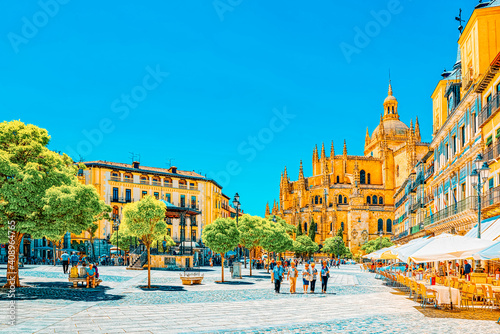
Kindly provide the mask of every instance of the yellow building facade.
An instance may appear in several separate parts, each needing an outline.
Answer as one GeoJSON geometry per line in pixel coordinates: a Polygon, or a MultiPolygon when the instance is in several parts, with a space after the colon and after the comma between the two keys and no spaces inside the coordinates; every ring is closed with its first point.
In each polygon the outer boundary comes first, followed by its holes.
{"type": "Polygon", "coordinates": [[[332,144],[329,156],[326,155],[324,143],[320,152],[317,147],[313,150],[312,165],[313,175],[308,177],[304,175],[301,160],[298,180],[290,181],[286,167],[281,177],[279,201],[275,202],[271,211],[267,205],[266,213],[278,215],[294,226],[301,224],[302,230],[307,233],[313,219],[317,226],[315,241],[321,244],[326,238],[334,236],[340,228],[344,231],[344,240],[352,252],[357,252],[364,243],[381,235],[393,235],[394,191],[398,189],[418,160],[428,152],[428,144],[421,142],[419,125],[417,120],[414,128],[412,120],[409,127],[399,120],[398,103],[389,84],[388,94],[383,104],[383,114],[378,125],[370,135],[367,129],[363,156],[348,155],[345,140],[342,154],[336,155],[332,144]]]}
{"type": "MultiPolygon", "coordinates": [[[[222,193],[222,187],[213,180],[191,171],[180,170],[173,166],[167,169],[143,166],[137,161],[130,164],[104,161],[90,161],[85,163],[86,169],[80,170],[79,175],[80,182],[93,185],[97,190],[102,200],[113,208],[112,219],[96,222],[98,228],[93,237],[102,241],[108,238],[113,231],[113,225],[122,219],[123,208],[127,203],[136,202],[146,195],[150,195],[179,207],[189,207],[197,210],[201,213],[185,223],[185,229],[181,229],[180,219],[173,219],[167,218],[168,230],[169,235],[178,243],[182,240],[200,242],[203,227],[220,217],[228,217],[229,197],[222,193]]],[[[89,232],[85,232],[80,235],[71,235],[72,240],[90,240],[89,232]]]]}

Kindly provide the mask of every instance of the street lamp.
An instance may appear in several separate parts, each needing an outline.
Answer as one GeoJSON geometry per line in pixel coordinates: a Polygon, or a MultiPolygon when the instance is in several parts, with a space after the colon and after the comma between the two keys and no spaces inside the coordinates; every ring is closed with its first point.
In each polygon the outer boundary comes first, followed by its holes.
{"type": "MultiPolygon", "coordinates": [[[[119,246],[119,227],[121,223],[119,218],[117,214],[115,214],[113,218],[114,218],[113,229],[113,230],[117,232],[117,240],[116,244],[117,250],[118,252],[119,246]]],[[[122,254],[120,253],[119,253],[120,255],[122,254]]]]}
{"type": "MultiPolygon", "coordinates": [[[[238,227],[238,221],[240,205],[239,199],[239,195],[240,194],[236,193],[233,200],[233,205],[236,210],[236,227],[238,227]]],[[[239,246],[237,249],[237,254],[239,260],[239,246]]],[[[246,266],[246,263],[245,264],[246,266]]]]}
{"type": "MultiPolygon", "coordinates": [[[[478,208],[478,229],[477,238],[481,239],[481,202],[482,188],[488,179],[490,174],[490,169],[487,162],[485,161],[481,164],[483,158],[481,154],[478,154],[477,158],[474,160],[473,169],[471,173],[472,178],[471,181],[472,185],[476,188],[477,192],[478,208]]],[[[481,266],[480,260],[476,260],[476,267],[474,272],[479,273],[485,272],[481,266]]]]}

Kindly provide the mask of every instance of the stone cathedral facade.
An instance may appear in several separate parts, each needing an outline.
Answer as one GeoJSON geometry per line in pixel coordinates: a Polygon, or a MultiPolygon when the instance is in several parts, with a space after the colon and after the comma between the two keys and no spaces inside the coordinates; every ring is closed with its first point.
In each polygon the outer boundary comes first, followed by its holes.
{"type": "Polygon", "coordinates": [[[320,244],[327,238],[336,234],[339,229],[343,230],[344,240],[353,253],[357,253],[364,243],[381,235],[388,236],[393,235],[394,205],[394,192],[399,188],[415,165],[428,151],[428,144],[421,141],[418,117],[414,126],[412,120],[409,127],[399,119],[397,99],[393,95],[390,83],[388,95],[384,101],[384,112],[378,125],[370,135],[367,129],[363,156],[348,155],[347,146],[345,140],[342,154],[336,155],[332,144],[328,157],[323,143],[320,152],[316,146],[313,151],[312,162],[313,176],[304,176],[301,160],[298,180],[291,181],[286,168],[281,176],[279,201],[275,201],[271,209],[267,203],[266,213],[280,216],[292,225],[302,224],[302,231],[309,233],[312,220],[317,224],[315,241],[320,244]]]}

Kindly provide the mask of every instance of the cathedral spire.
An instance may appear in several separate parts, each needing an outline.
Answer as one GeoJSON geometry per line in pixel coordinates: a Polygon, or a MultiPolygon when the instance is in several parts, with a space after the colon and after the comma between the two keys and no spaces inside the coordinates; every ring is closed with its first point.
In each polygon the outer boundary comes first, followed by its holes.
{"type": "Polygon", "coordinates": [[[302,160],[300,160],[299,175],[299,180],[300,180],[304,179],[303,169],[302,160]]]}
{"type": "Polygon", "coordinates": [[[284,180],[284,181],[288,181],[287,169],[285,165],[284,172],[283,176],[284,180]]]}
{"type": "Polygon", "coordinates": [[[322,144],[321,155],[321,159],[325,159],[326,157],[324,142],[322,144]]]}
{"type": "Polygon", "coordinates": [[[333,158],[335,155],[334,148],[334,144],[332,139],[331,146],[330,158],[333,158]]]}
{"type": "Polygon", "coordinates": [[[368,145],[370,141],[370,137],[368,127],[366,129],[365,141],[365,145],[368,145]]]}
{"type": "Polygon", "coordinates": [[[269,201],[268,203],[267,201],[266,206],[265,216],[269,216],[270,214],[269,201]]]}
{"type": "Polygon", "coordinates": [[[399,120],[399,117],[397,109],[398,107],[398,102],[396,98],[393,95],[392,85],[390,79],[389,82],[388,95],[385,99],[383,104],[384,108],[384,120],[392,119],[396,119],[399,120]]]}
{"type": "Polygon", "coordinates": [[[415,134],[416,138],[420,143],[421,139],[420,128],[419,129],[418,115],[416,118],[415,129],[415,134]]]}
{"type": "Polygon", "coordinates": [[[347,150],[346,141],[344,138],[344,140],[343,155],[346,156],[347,156],[347,150]]]}
{"type": "Polygon", "coordinates": [[[317,145],[315,145],[315,147],[313,151],[313,161],[317,161],[318,159],[318,152],[317,145]]]}

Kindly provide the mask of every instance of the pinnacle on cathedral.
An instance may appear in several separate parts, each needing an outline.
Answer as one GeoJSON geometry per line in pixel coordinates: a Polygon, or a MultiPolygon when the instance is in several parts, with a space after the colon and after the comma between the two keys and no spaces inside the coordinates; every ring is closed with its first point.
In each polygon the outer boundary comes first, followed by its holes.
{"type": "Polygon", "coordinates": [[[324,143],[322,143],[321,158],[321,159],[325,159],[326,157],[325,148],[324,143]]]}
{"type": "Polygon", "coordinates": [[[334,144],[332,139],[331,146],[330,158],[333,158],[335,155],[334,148],[334,144]]]}
{"type": "Polygon", "coordinates": [[[315,147],[313,151],[313,161],[317,161],[318,159],[318,152],[317,145],[315,145],[315,147]]]}
{"type": "Polygon", "coordinates": [[[303,180],[304,178],[303,169],[302,160],[300,160],[299,175],[299,180],[303,180]]]}
{"type": "Polygon", "coordinates": [[[269,202],[267,202],[266,205],[265,216],[269,216],[270,214],[269,202]]]}
{"type": "Polygon", "coordinates": [[[415,132],[415,136],[418,141],[422,140],[421,139],[419,124],[418,120],[418,116],[416,117],[415,132]]]}
{"type": "Polygon", "coordinates": [[[346,141],[344,138],[344,140],[343,155],[346,156],[347,156],[347,150],[346,141]]]}

